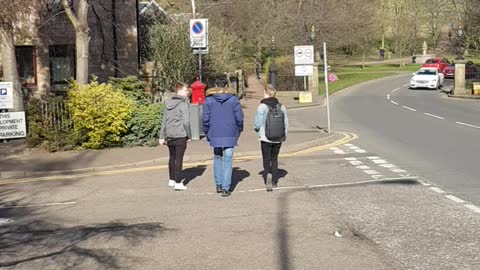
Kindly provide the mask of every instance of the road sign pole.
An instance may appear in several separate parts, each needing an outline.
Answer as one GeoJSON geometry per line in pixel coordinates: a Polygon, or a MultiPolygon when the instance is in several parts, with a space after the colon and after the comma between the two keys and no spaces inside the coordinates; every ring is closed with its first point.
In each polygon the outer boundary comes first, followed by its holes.
{"type": "Polygon", "coordinates": [[[199,80],[202,81],[202,49],[199,49],[199,53],[200,51],[199,56],[199,80]]]}
{"type": "Polygon", "coordinates": [[[324,72],[325,92],[326,98],[327,118],[327,130],[329,134],[331,131],[330,113],[329,98],[328,79],[328,72],[327,55],[326,42],[324,42],[323,45],[323,52],[324,72]]]}

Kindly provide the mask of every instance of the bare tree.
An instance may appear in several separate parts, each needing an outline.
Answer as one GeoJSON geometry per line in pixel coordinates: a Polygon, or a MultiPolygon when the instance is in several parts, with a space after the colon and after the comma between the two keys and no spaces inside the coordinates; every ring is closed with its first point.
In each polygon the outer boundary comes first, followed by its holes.
{"type": "Polygon", "coordinates": [[[73,11],[72,4],[69,0],[63,0],[63,5],[66,14],[73,26],[75,30],[76,40],[76,77],[77,83],[82,84],[88,83],[89,71],[88,67],[89,65],[89,46],[90,38],[89,34],[88,17],[88,13],[90,5],[89,0],[77,0],[77,5],[76,12],[73,11]]]}
{"type": "Polygon", "coordinates": [[[453,8],[451,0],[424,0],[419,3],[424,16],[422,19],[427,32],[430,36],[432,41],[433,53],[436,54],[437,52],[438,45],[442,38],[442,33],[444,28],[450,21],[450,10],[453,8]]]}

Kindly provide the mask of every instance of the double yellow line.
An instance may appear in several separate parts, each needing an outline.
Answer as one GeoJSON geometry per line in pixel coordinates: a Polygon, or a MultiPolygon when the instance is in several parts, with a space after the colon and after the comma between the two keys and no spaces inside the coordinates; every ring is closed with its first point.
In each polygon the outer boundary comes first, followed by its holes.
{"type": "MultiPolygon", "coordinates": [[[[169,165],[159,165],[155,166],[151,166],[145,167],[114,170],[66,175],[57,175],[10,180],[0,181],[0,185],[6,185],[28,183],[36,182],[53,181],[70,180],[96,176],[105,176],[122,174],[151,171],[167,169],[169,165]]],[[[329,144],[315,147],[290,153],[280,154],[280,157],[291,157],[303,155],[331,148],[337,146],[345,144],[359,138],[356,134],[344,132],[338,132],[343,135],[343,138],[329,144]]],[[[191,168],[201,166],[205,166],[213,164],[213,160],[209,160],[205,161],[184,163],[184,168],[191,168]]],[[[260,159],[262,155],[252,155],[250,156],[244,156],[236,158],[233,160],[242,162],[260,159]]]]}

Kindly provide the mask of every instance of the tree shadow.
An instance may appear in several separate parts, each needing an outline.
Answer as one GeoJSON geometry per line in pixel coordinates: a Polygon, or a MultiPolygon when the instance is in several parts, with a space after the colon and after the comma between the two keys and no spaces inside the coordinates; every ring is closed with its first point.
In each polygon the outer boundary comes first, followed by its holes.
{"type": "Polygon", "coordinates": [[[183,177],[184,175],[184,182],[183,180],[184,185],[188,185],[190,182],[194,180],[198,177],[202,176],[206,169],[206,166],[204,165],[199,165],[201,166],[191,167],[193,168],[188,168],[182,171],[183,177]]]}
{"type": "MultiPolygon", "coordinates": [[[[289,219],[290,209],[290,204],[291,196],[298,193],[307,192],[315,196],[319,196],[318,193],[325,190],[338,189],[338,190],[355,187],[362,186],[389,185],[408,186],[419,185],[419,182],[415,179],[410,179],[406,178],[401,180],[388,180],[372,183],[363,183],[341,186],[337,186],[323,187],[312,189],[305,188],[293,190],[286,190],[278,195],[277,201],[279,212],[278,210],[276,221],[276,250],[278,250],[277,261],[278,265],[277,269],[284,270],[289,270],[294,268],[292,265],[292,255],[291,234],[289,231],[289,227],[291,227],[292,223],[289,219]]],[[[334,223],[342,224],[341,220],[334,223]]],[[[361,233],[357,232],[355,233],[357,236],[361,233]]],[[[341,225],[344,227],[349,227],[346,225],[341,225]]]]}
{"type": "Polygon", "coordinates": [[[247,171],[243,169],[237,168],[239,167],[234,167],[232,171],[232,178],[230,190],[231,191],[233,192],[236,188],[239,183],[240,182],[241,182],[246,178],[248,178],[251,174],[247,171]]]}
{"type": "Polygon", "coordinates": [[[67,227],[40,221],[32,221],[21,226],[13,223],[0,227],[0,267],[14,267],[20,265],[30,265],[38,269],[49,269],[56,266],[62,269],[69,269],[84,266],[91,269],[94,264],[96,269],[116,269],[139,263],[142,259],[127,255],[128,248],[140,244],[143,240],[153,238],[166,230],[161,223],[150,223],[128,224],[120,222],[113,222],[88,226],[79,226],[67,227]],[[123,249],[125,253],[118,247],[123,249]]]}

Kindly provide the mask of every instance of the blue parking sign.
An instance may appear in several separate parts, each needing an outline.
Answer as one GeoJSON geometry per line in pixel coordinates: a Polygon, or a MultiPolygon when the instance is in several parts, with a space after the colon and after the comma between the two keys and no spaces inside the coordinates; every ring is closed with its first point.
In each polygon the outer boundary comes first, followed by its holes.
{"type": "Polygon", "coordinates": [[[5,88],[1,88],[0,91],[0,95],[5,96],[7,95],[7,89],[5,88]]]}

